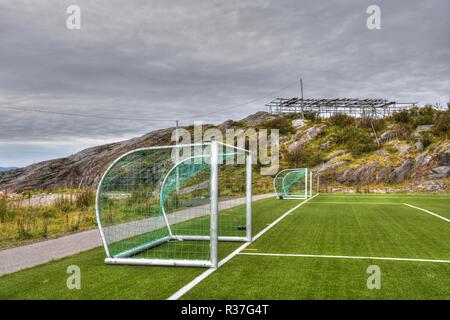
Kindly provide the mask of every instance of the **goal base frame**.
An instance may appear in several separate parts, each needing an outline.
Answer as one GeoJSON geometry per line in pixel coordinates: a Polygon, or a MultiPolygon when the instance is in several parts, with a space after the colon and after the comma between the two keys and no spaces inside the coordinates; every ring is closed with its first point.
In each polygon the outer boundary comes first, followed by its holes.
{"type": "MultiPolygon", "coordinates": [[[[197,267],[218,268],[218,241],[237,242],[250,243],[252,239],[252,152],[243,148],[213,140],[209,143],[178,145],[146,147],[132,150],[122,155],[113,161],[104,173],[101,178],[97,188],[96,201],[95,205],[97,222],[106,255],[104,260],[105,264],[132,265],[163,266],[174,266],[197,267]],[[101,218],[100,199],[101,189],[103,182],[110,171],[120,160],[134,153],[143,151],[169,149],[206,147],[210,146],[210,205],[211,209],[210,218],[210,235],[181,235],[173,234],[165,212],[163,211],[163,216],[168,227],[168,235],[162,238],[156,239],[116,254],[111,254],[109,244],[105,236],[101,218]],[[219,168],[219,154],[223,155],[223,149],[220,153],[218,148],[228,148],[241,151],[245,154],[245,216],[246,222],[243,230],[245,230],[244,236],[218,236],[219,230],[218,215],[220,210],[219,207],[218,172],[219,168]],[[134,256],[142,252],[164,244],[173,240],[186,241],[210,241],[210,259],[206,260],[186,259],[156,258],[135,258],[134,256]]],[[[176,168],[177,162],[173,168],[176,168]]]]}
{"type": "MultiPolygon", "coordinates": [[[[147,243],[140,246],[115,255],[111,257],[108,257],[104,260],[106,264],[135,265],[168,266],[206,267],[210,268],[215,266],[212,260],[195,260],[173,259],[142,258],[129,258],[144,251],[174,240],[185,241],[210,241],[211,237],[209,236],[181,235],[172,235],[174,236],[169,236],[147,243]]],[[[251,238],[246,237],[228,236],[219,236],[217,241],[230,242],[244,242],[251,243],[251,238]]]]}
{"type": "Polygon", "coordinates": [[[194,267],[204,267],[211,268],[215,267],[212,261],[208,260],[192,260],[170,259],[150,259],[128,258],[105,258],[104,262],[107,264],[116,265],[132,265],[155,266],[172,266],[177,267],[175,266],[194,267]]]}

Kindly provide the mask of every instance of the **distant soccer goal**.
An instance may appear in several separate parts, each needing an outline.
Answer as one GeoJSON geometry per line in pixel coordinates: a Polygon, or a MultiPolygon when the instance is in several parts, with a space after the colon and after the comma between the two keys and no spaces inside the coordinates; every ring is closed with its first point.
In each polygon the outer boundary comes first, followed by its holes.
{"type": "Polygon", "coordinates": [[[318,192],[317,186],[319,182],[317,177],[313,174],[313,171],[306,168],[298,168],[294,169],[288,169],[282,170],[275,176],[273,184],[276,195],[278,199],[306,199],[311,197],[318,192]]]}
{"type": "Polygon", "coordinates": [[[102,177],[97,190],[96,207],[97,220],[106,253],[105,262],[109,264],[128,264],[182,266],[217,267],[218,263],[218,241],[251,241],[251,173],[252,167],[251,152],[237,147],[214,141],[210,143],[186,145],[162,146],[137,149],[123,155],[113,162],[102,177]]]}

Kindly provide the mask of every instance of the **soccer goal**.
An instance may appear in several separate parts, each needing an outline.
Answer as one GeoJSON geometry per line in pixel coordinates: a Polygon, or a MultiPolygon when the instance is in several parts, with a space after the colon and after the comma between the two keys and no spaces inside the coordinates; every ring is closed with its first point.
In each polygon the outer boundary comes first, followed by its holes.
{"type": "Polygon", "coordinates": [[[318,192],[316,187],[318,182],[312,171],[307,168],[297,168],[295,169],[289,169],[281,170],[275,177],[273,182],[276,195],[278,199],[306,199],[311,197],[318,192]]]}
{"type": "Polygon", "coordinates": [[[114,161],[102,176],[97,190],[96,205],[97,220],[106,255],[105,262],[109,264],[127,264],[150,265],[218,267],[218,241],[251,241],[251,187],[252,165],[251,152],[237,147],[213,141],[211,143],[184,145],[162,146],[137,149],[123,155],[114,161]]]}

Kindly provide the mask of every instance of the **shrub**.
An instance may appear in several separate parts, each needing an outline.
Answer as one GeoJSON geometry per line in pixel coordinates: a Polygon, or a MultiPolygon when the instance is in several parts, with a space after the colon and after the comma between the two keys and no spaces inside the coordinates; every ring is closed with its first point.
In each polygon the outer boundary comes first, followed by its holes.
{"type": "Polygon", "coordinates": [[[424,148],[427,148],[432,142],[432,137],[433,139],[431,132],[425,131],[420,133],[420,140],[424,148]]]}
{"type": "Polygon", "coordinates": [[[57,209],[64,213],[67,213],[73,210],[74,208],[72,202],[66,197],[62,195],[55,200],[54,205],[57,209]]]}
{"type": "Polygon", "coordinates": [[[352,125],[354,125],[356,120],[352,117],[346,114],[340,113],[336,113],[328,118],[327,121],[330,124],[339,127],[344,127],[352,125]]]}
{"type": "Polygon", "coordinates": [[[324,155],[320,148],[316,146],[311,145],[304,147],[299,147],[293,150],[284,152],[284,156],[290,167],[313,167],[317,165],[323,161],[324,155]]]}
{"type": "Polygon", "coordinates": [[[32,237],[29,215],[25,213],[18,218],[17,223],[17,235],[18,239],[23,240],[31,239],[32,237]]]}
{"type": "Polygon", "coordinates": [[[373,140],[369,135],[364,129],[353,126],[342,128],[335,134],[335,139],[336,143],[344,146],[354,155],[359,155],[363,153],[369,152],[377,149],[377,146],[373,140]]]}
{"type": "Polygon", "coordinates": [[[383,131],[386,127],[386,120],[384,119],[377,119],[365,118],[361,118],[360,120],[359,118],[358,125],[359,127],[368,129],[373,130],[373,129],[377,132],[383,131]]]}
{"type": "Polygon", "coordinates": [[[411,122],[411,116],[409,111],[407,110],[403,110],[393,114],[393,118],[396,123],[403,124],[410,124],[411,122]]]}
{"type": "Polygon", "coordinates": [[[420,125],[429,125],[433,123],[433,119],[435,114],[436,114],[436,110],[430,105],[426,105],[426,106],[417,110],[414,110],[416,114],[414,115],[413,119],[413,123],[414,127],[416,127],[420,125]]]}
{"type": "Polygon", "coordinates": [[[43,212],[42,213],[43,226],[42,233],[42,237],[46,239],[46,237],[47,239],[49,234],[48,232],[49,220],[54,214],[52,211],[46,208],[45,208],[43,212]]]}
{"type": "Polygon", "coordinates": [[[304,114],[304,119],[309,120],[314,122],[319,120],[320,119],[319,116],[318,112],[309,111],[305,111],[304,114]]]}
{"type": "Polygon", "coordinates": [[[279,134],[295,133],[295,128],[293,128],[292,124],[292,120],[288,117],[280,116],[280,117],[273,118],[275,119],[265,121],[264,123],[256,127],[258,128],[277,129],[279,129],[279,134]]]}
{"type": "Polygon", "coordinates": [[[85,209],[86,208],[91,207],[95,205],[95,200],[96,196],[94,191],[89,189],[85,189],[76,197],[75,204],[77,208],[85,209]]]}
{"type": "Polygon", "coordinates": [[[2,223],[6,221],[7,213],[7,197],[5,194],[1,194],[0,197],[0,223],[2,223]]]}
{"type": "Polygon", "coordinates": [[[450,137],[450,111],[446,111],[438,115],[434,121],[433,128],[433,132],[436,136],[445,137],[450,137]]]}

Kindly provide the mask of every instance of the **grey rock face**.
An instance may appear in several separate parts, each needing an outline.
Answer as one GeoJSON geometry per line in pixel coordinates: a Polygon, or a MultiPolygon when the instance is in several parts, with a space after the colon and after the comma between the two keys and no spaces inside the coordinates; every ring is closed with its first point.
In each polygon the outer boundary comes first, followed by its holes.
{"type": "Polygon", "coordinates": [[[420,132],[422,132],[430,130],[432,127],[432,125],[419,125],[416,129],[413,134],[414,137],[419,138],[420,136],[420,132]]]}
{"type": "Polygon", "coordinates": [[[421,166],[425,166],[429,164],[432,159],[432,157],[428,152],[424,152],[417,156],[415,160],[416,164],[416,165],[421,166]]]}
{"type": "Polygon", "coordinates": [[[448,177],[450,176],[450,166],[441,166],[432,169],[430,174],[429,177],[435,179],[443,178],[448,177]]]}
{"type": "Polygon", "coordinates": [[[424,146],[422,142],[418,141],[417,141],[415,145],[416,149],[421,152],[422,151],[424,150],[424,146]]]}
{"type": "Polygon", "coordinates": [[[446,152],[438,153],[436,156],[437,164],[446,166],[450,165],[450,151],[444,151],[446,152]]]}
{"type": "Polygon", "coordinates": [[[382,143],[398,137],[400,135],[401,131],[399,130],[389,130],[380,135],[379,139],[378,139],[380,143],[382,143]]]}
{"type": "Polygon", "coordinates": [[[413,146],[405,145],[400,145],[398,149],[399,155],[406,156],[408,155],[414,151],[414,147],[413,146]]]}
{"type": "Polygon", "coordinates": [[[325,157],[325,161],[327,161],[327,162],[348,153],[348,151],[346,150],[336,150],[336,151],[331,154],[331,155],[326,158],[325,157]]]}
{"type": "Polygon", "coordinates": [[[406,159],[402,164],[402,165],[394,169],[390,176],[390,181],[395,183],[399,183],[404,181],[410,177],[411,171],[412,168],[414,164],[414,160],[410,159],[406,159]]]}
{"type": "Polygon", "coordinates": [[[302,119],[294,119],[296,120],[292,120],[292,125],[295,129],[299,129],[305,126],[306,125],[306,121],[302,119]]]}
{"type": "Polygon", "coordinates": [[[312,140],[313,139],[317,138],[322,132],[323,126],[314,126],[310,128],[309,128],[303,133],[298,141],[296,141],[289,146],[288,149],[291,152],[299,148],[303,145],[312,140]]]}
{"type": "Polygon", "coordinates": [[[379,168],[378,160],[370,163],[366,164],[354,169],[348,169],[342,174],[337,177],[337,181],[343,183],[349,184],[353,184],[370,183],[375,182],[376,178],[376,174],[379,168]]]}
{"type": "Polygon", "coordinates": [[[253,127],[254,127],[261,124],[266,121],[271,120],[276,118],[275,116],[271,115],[267,112],[260,111],[247,117],[242,120],[242,122],[245,122],[248,126],[253,127]]]}
{"type": "Polygon", "coordinates": [[[344,166],[350,162],[347,160],[341,160],[339,161],[329,161],[321,164],[315,167],[313,170],[317,172],[323,172],[337,169],[338,168],[344,166]]]}
{"type": "Polygon", "coordinates": [[[172,128],[154,131],[138,138],[110,144],[89,148],[68,157],[38,163],[19,169],[0,173],[0,189],[7,189],[11,191],[26,189],[53,188],[90,188],[95,187],[99,180],[101,175],[112,162],[119,156],[133,149],[158,145],[162,145],[170,143],[172,128]]]}

